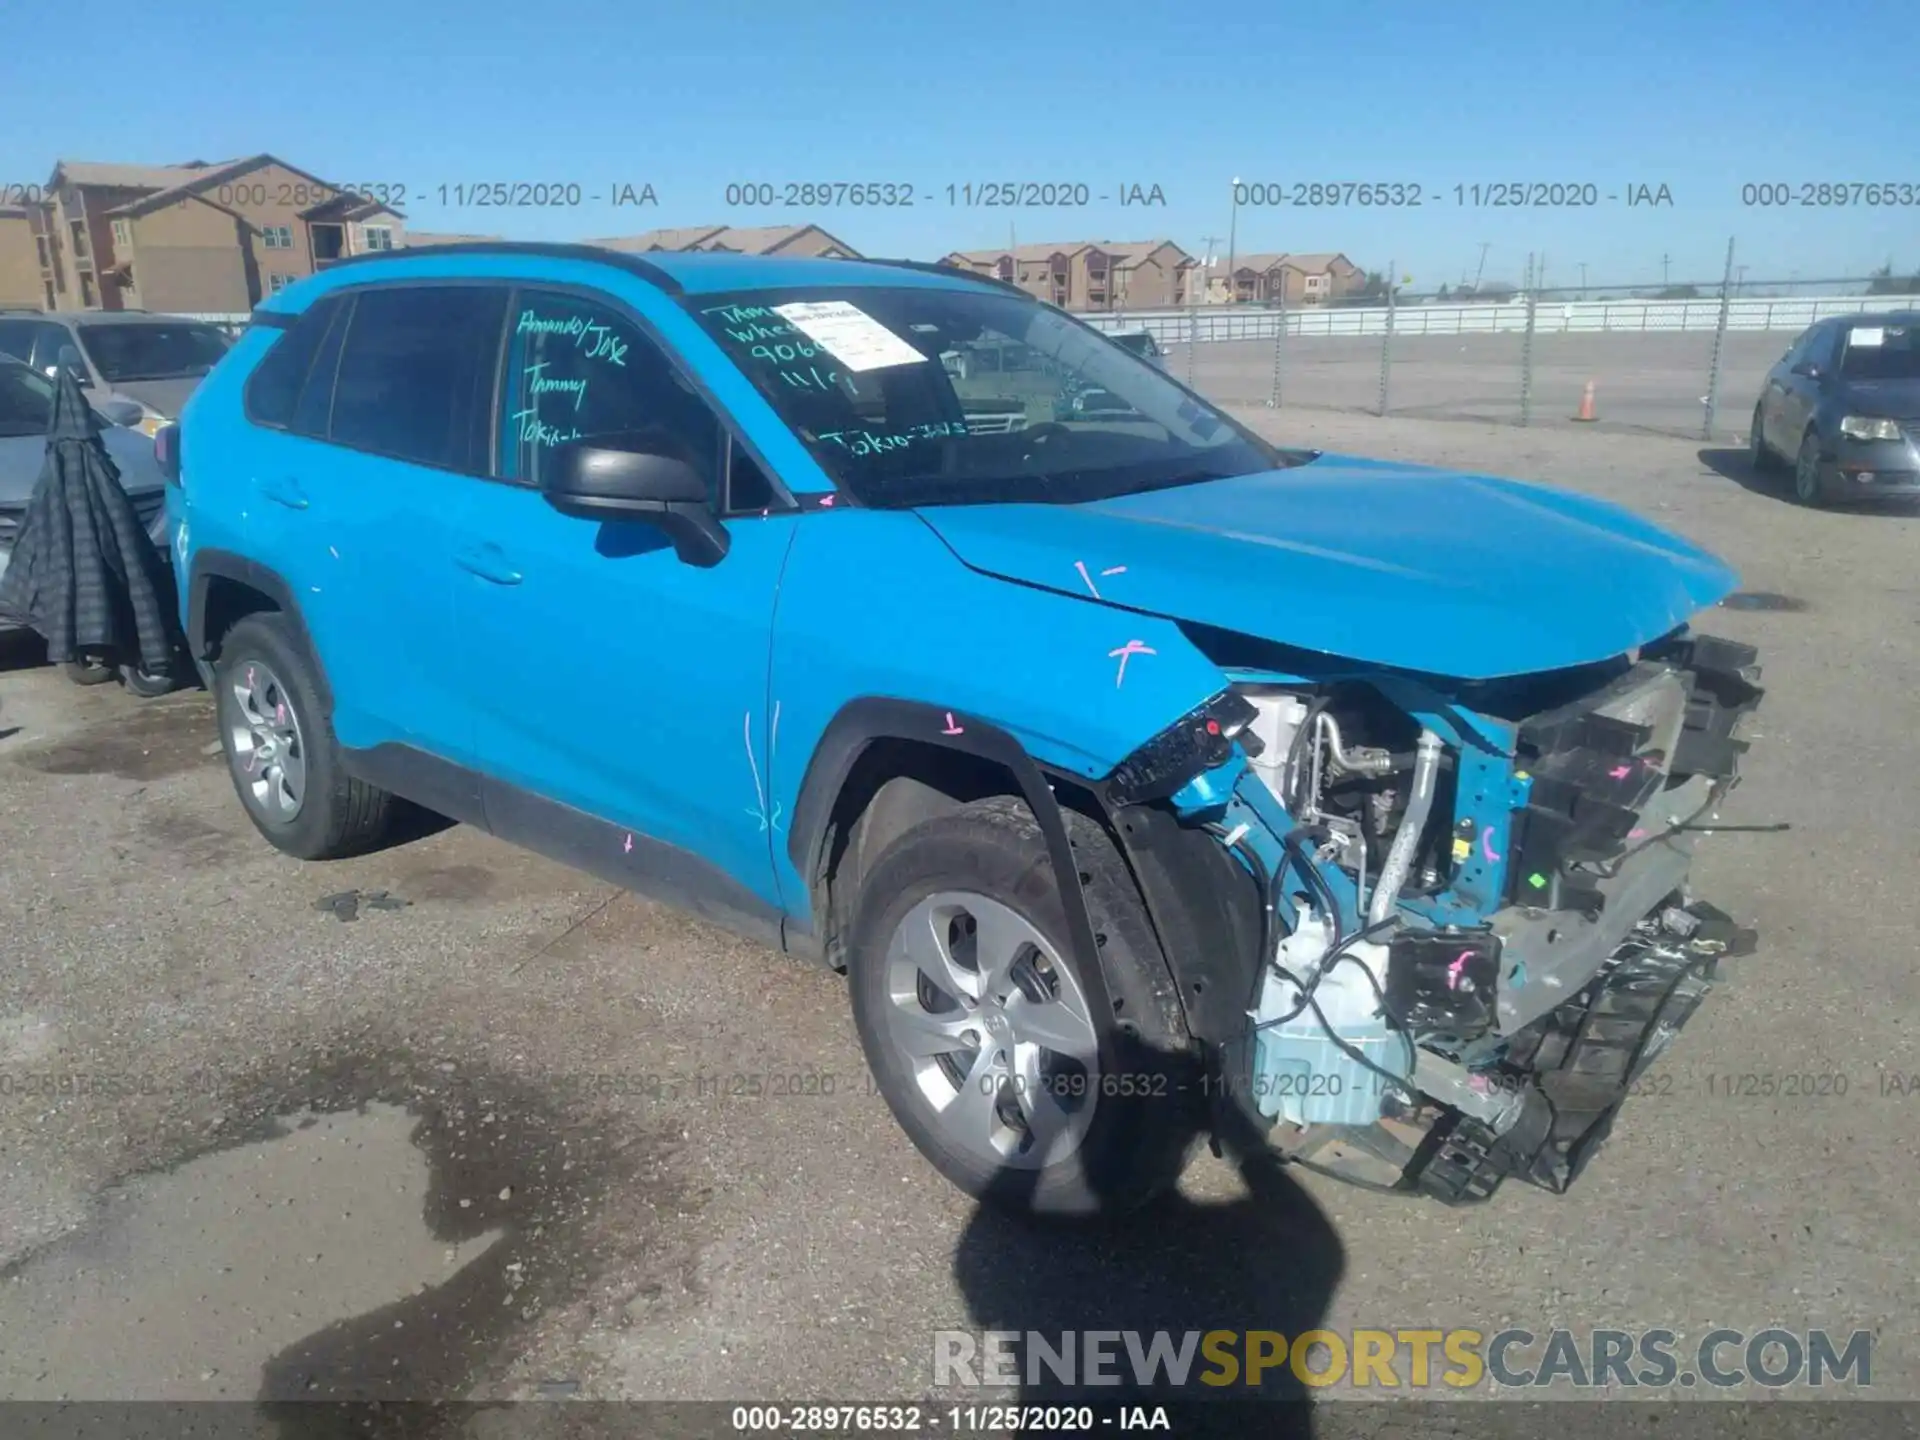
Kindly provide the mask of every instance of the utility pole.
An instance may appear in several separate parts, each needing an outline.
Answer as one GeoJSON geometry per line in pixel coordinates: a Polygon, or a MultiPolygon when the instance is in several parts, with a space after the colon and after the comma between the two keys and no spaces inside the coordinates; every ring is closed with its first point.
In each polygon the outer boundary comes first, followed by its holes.
{"type": "Polygon", "coordinates": [[[1748,267],[1745,263],[1736,267],[1736,277],[1734,289],[1737,295],[1744,285],[1744,275],[1748,267]]]}
{"type": "Polygon", "coordinates": [[[1234,272],[1236,263],[1238,190],[1241,186],[1241,179],[1236,176],[1232,181],[1229,235],[1228,272],[1228,299],[1230,304],[1237,300],[1237,284],[1234,272]]]}
{"type": "Polygon", "coordinates": [[[1490,248],[1490,242],[1481,242],[1479,261],[1475,273],[1472,289],[1477,296],[1481,286],[1487,254],[1490,248]]]}
{"type": "MultiPolygon", "coordinates": [[[[1214,248],[1223,238],[1209,235],[1200,237],[1205,247],[1205,255],[1202,263],[1204,294],[1210,294],[1211,269],[1213,262],[1214,248]]],[[[1196,299],[1195,303],[1201,303],[1196,299]]]]}

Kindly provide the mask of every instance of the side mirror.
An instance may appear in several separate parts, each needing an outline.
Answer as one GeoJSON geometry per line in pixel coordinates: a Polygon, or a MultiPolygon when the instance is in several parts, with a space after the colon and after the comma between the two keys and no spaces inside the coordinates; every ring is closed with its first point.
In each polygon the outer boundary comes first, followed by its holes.
{"type": "Polygon", "coordinates": [[[180,428],[177,422],[161,425],[154,435],[154,455],[168,484],[179,485],[181,466],[180,428]]]}
{"type": "Polygon", "coordinates": [[[139,402],[124,398],[113,398],[105,401],[96,406],[100,413],[115,425],[126,427],[137,427],[146,414],[144,408],[139,402]]]}
{"type": "Polygon", "coordinates": [[[602,522],[639,522],[653,525],[667,534],[682,562],[705,567],[714,565],[728,553],[731,540],[709,506],[706,481],[695,468],[674,457],[652,452],[578,445],[563,451],[543,493],[549,504],[565,515],[602,522]]]}
{"type": "Polygon", "coordinates": [[[1818,365],[1810,362],[1802,362],[1792,367],[1792,373],[1818,381],[1821,377],[1823,372],[1818,365]]]}

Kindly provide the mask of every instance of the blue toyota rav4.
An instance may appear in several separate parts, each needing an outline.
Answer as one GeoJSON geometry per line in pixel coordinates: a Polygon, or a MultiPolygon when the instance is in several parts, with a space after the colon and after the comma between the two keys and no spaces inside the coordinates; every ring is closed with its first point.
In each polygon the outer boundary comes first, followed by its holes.
{"type": "Polygon", "coordinates": [[[210,687],[237,797],[267,840],[312,861],[379,843],[398,796],[847,972],[855,1023],[878,1086],[926,1158],[968,1192],[1038,1212],[1085,1212],[1134,1204],[1170,1183],[1199,1138],[1268,1145],[1345,1177],[1467,1202],[1513,1175],[1558,1191],[1592,1154],[1637,1078],[1752,934],[1687,889],[1696,832],[1736,778],[1741,723],[1761,698],[1752,650],[1687,628],[1737,583],[1719,559],[1619,508],[1553,488],[1274,447],[1125,347],[1007,286],[926,265],[484,244],[348,261],[271,299],[194,397],[166,453],[183,624],[210,687]],[[1020,348],[1032,366],[966,365],[968,351],[1020,348]],[[1096,388],[1118,403],[1082,413],[1057,401],[1096,388]]]}

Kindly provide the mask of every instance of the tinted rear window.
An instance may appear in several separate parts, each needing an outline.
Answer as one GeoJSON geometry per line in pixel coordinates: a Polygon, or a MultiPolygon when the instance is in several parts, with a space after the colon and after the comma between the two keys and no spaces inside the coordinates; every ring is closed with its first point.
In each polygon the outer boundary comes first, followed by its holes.
{"type": "Polygon", "coordinates": [[[482,474],[488,467],[487,427],[507,300],[505,288],[473,286],[424,286],[369,290],[359,294],[345,334],[333,398],[330,440],[411,462],[482,474]]]}
{"type": "Polygon", "coordinates": [[[285,429],[289,424],[316,351],[333,317],[340,311],[340,301],[335,297],[324,297],[307,310],[290,329],[281,334],[250,376],[245,395],[247,414],[256,423],[285,429]]]}

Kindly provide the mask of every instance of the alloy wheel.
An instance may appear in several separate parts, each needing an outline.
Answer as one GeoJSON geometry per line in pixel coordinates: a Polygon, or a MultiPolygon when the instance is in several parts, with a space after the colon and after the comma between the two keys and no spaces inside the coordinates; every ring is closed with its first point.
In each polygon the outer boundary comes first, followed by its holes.
{"type": "Polygon", "coordinates": [[[306,795],[306,748],[298,716],[286,686],[268,665],[251,659],[231,677],[227,730],[230,759],[246,802],[268,822],[288,823],[298,816],[306,795]]]}
{"type": "Polygon", "coordinates": [[[919,902],[894,929],[886,957],[886,1030],[945,1142],[1004,1168],[1035,1169],[1058,1162],[1077,1148],[1093,1115],[1100,1087],[1099,1040],[1085,993],[1071,969],[1037,927],[1006,905],[974,892],[940,892],[919,902]]]}
{"type": "Polygon", "coordinates": [[[1795,462],[1794,484],[1796,497],[1803,503],[1811,505],[1818,503],[1820,496],[1818,442],[1810,433],[1803,441],[1795,462]]]}

